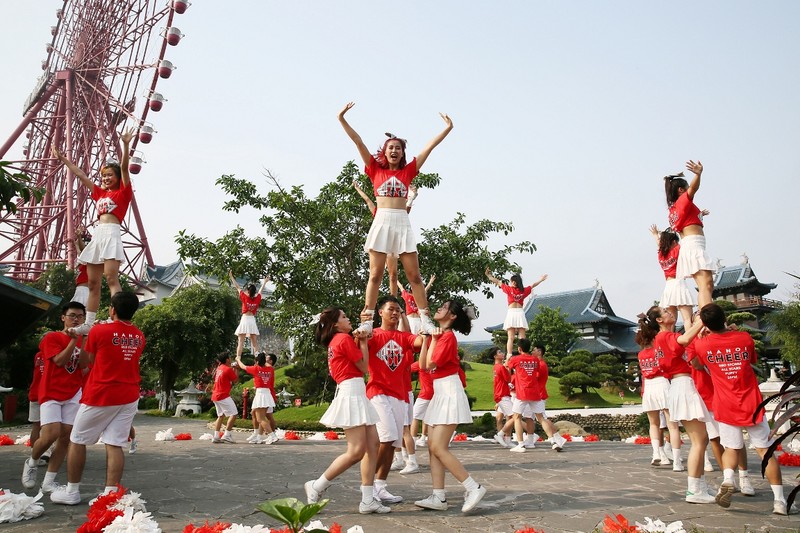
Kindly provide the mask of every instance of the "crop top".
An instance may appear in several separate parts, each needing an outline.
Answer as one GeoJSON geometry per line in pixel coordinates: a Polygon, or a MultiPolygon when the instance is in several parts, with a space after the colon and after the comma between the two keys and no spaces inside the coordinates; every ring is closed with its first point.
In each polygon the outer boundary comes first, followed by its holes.
{"type": "Polygon", "coordinates": [[[374,191],[376,198],[381,197],[396,197],[407,198],[410,185],[413,179],[418,173],[417,169],[416,158],[401,169],[395,170],[380,167],[375,159],[371,155],[369,163],[365,168],[365,172],[372,182],[374,191]]]}
{"type": "Polygon", "coordinates": [[[704,226],[700,217],[701,210],[694,204],[693,200],[689,197],[688,192],[684,192],[673,205],[669,206],[669,224],[673,231],[680,233],[688,226],[695,225],[704,226]]]}
{"type": "Polygon", "coordinates": [[[507,296],[508,304],[516,303],[522,305],[525,298],[531,294],[532,290],[531,286],[526,287],[522,290],[516,287],[512,287],[505,284],[501,284],[501,289],[507,296]]]}
{"type": "Polygon", "coordinates": [[[677,262],[680,250],[680,245],[677,245],[671,248],[666,257],[662,255],[660,251],[658,253],[659,264],[664,272],[666,279],[675,278],[676,276],[677,262]]]}
{"type": "Polygon", "coordinates": [[[115,190],[105,190],[95,184],[92,189],[91,197],[96,203],[98,218],[104,214],[113,214],[121,223],[124,218],[129,205],[132,199],[132,189],[131,185],[125,186],[121,179],[119,188],[115,190]]]}

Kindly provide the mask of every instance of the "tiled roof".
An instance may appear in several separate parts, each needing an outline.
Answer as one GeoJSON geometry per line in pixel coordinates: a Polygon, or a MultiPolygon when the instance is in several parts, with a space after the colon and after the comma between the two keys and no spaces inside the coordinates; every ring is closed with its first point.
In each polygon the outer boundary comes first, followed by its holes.
{"type": "Polygon", "coordinates": [[[750,287],[754,294],[764,295],[768,293],[773,289],[777,287],[777,284],[771,283],[763,283],[759,282],[749,263],[722,267],[716,273],[714,279],[714,293],[729,293],[731,290],[739,288],[750,287]]]}

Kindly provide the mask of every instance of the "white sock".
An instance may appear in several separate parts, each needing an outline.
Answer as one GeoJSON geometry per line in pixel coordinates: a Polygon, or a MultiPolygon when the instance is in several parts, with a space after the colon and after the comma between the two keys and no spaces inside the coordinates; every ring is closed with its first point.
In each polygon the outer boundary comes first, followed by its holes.
{"type": "Polygon", "coordinates": [[[117,491],[117,487],[115,486],[106,486],[105,488],[104,486],[103,494],[109,494],[109,493],[117,491]]]}
{"type": "Polygon", "coordinates": [[[31,457],[26,460],[26,464],[29,466],[37,466],[37,460],[36,460],[31,457]]]}
{"type": "Polygon", "coordinates": [[[404,447],[401,451],[402,458],[405,462],[408,459],[409,455],[406,449],[404,447]]]}
{"type": "Polygon", "coordinates": [[[782,484],[780,485],[770,485],[774,495],[774,499],[777,501],[785,501],[785,499],[783,486],[782,484]]]}
{"type": "Polygon", "coordinates": [[[312,488],[318,492],[323,492],[331,485],[331,481],[326,478],[324,474],[312,483],[312,488]]]}
{"type": "Polygon", "coordinates": [[[679,463],[682,461],[680,448],[672,448],[673,461],[677,463],[679,463]]]}
{"type": "Polygon", "coordinates": [[[50,471],[46,472],[43,481],[42,485],[54,482],[57,474],[57,472],[48,472],[50,471]]]}
{"type": "Polygon", "coordinates": [[[68,482],[66,488],[66,492],[74,493],[75,492],[79,492],[80,483],[72,483],[68,482]]]}
{"type": "Polygon", "coordinates": [[[698,478],[688,477],[688,491],[696,495],[699,491],[700,479],[698,478]]]}
{"type": "Polygon", "coordinates": [[[734,470],[732,469],[727,468],[723,470],[723,478],[724,478],[723,482],[733,484],[734,482],[734,470]]]}
{"type": "Polygon", "coordinates": [[[260,430],[258,429],[254,429],[253,431],[253,435],[258,435],[260,432],[260,430]]]}
{"type": "Polygon", "coordinates": [[[386,487],[386,480],[381,480],[376,478],[374,481],[374,488],[376,491],[387,488],[386,487]]]}
{"type": "Polygon", "coordinates": [[[743,478],[748,478],[749,476],[749,471],[745,469],[746,470],[739,469],[738,471],[740,480],[743,478]]]}
{"type": "Polygon", "coordinates": [[[659,459],[660,457],[660,449],[661,445],[660,441],[656,440],[651,440],[651,444],[653,451],[653,459],[659,459]]]}
{"type": "Polygon", "coordinates": [[[468,476],[463,482],[461,482],[462,486],[468,491],[477,489],[480,485],[470,476],[468,476]]]}
{"type": "Polygon", "coordinates": [[[408,454],[407,459],[407,464],[412,465],[417,465],[417,463],[416,454],[408,454]]]}
{"type": "Polygon", "coordinates": [[[369,486],[361,485],[362,503],[367,504],[371,503],[374,498],[374,486],[369,486]]]}
{"type": "Polygon", "coordinates": [[[403,454],[400,452],[394,452],[394,458],[395,462],[402,462],[403,460],[403,454]]]}
{"type": "Polygon", "coordinates": [[[86,314],[85,322],[83,322],[87,325],[92,325],[95,321],[97,312],[87,311],[86,314]]]}
{"type": "Polygon", "coordinates": [[[432,494],[436,497],[441,501],[444,502],[446,501],[446,493],[445,489],[433,489],[432,494]]]}

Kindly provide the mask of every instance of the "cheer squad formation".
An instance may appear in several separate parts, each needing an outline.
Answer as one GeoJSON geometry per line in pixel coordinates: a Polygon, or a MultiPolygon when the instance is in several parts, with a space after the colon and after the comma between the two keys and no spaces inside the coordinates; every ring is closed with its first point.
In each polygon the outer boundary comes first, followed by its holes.
{"type": "MultiPolygon", "coordinates": [[[[476,313],[458,298],[447,299],[433,312],[426,294],[436,276],[424,284],[409,214],[417,192],[412,182],[432,152],[454,128],[449,115],[441,114],[446,127],[408,162],[405,140],[391,134],[373,155],[345,117],[355,104],[348,102],[337,118],[355,145],[373,187],[374,200],[353,183],[374,217],[364,248],[369,258],[369,276],[359,325],[353,328],[346,310],[333,303],[313,318],[313,338],[326,349],[329,372],[336,385],[335,397],[320,421],[326,426],[344,430],[347,448],[316,478],[303,484],[307,503],[316,503],[340,475],[358,464],[362,483],[358,513],[387,513],[404,498],[389,491],[388,476],[395,469],[406,475],[419,472],[416,446],[428,447],[432,493],[413,504],[436,512],[450,506],[444,485],[448,471],[465,489],[461,512],[477,509],[488,490],[472,477],[449,447],[458,425],[472,422],[455,332],[468,336],[476,313]],[[389,274],[389,295],[379,295],[385,269],[389,274]],[[412,389],[412,372],[417,373],[420,390],[415,400],[412,389]],[[402,265],[409,287],[398,283],[398,262],[402,265]]],[[[700,161],[688,161],[691,182],[682,173],[664,178],[669,229],[649,228],[657,243],[657,257],[666,279],[660,303],[640,315],[637,337],[643,391],[642,405],[650,423],[653,466],[672,465],[674,471],[687,471],[686,502],[731,507],[735,493],[755,495],[748,473],[744,434],[762,458],[771,442],[764,412],[752,417],[762,399],[752,365],[757,361],[752,338],[746,333],[726,328],[724,311],[712,302],[714,264],[707,255],[702,212],[695,203],[704,167],[700,161]],[[709,444],[724,476],[718,491],[711,491],[705,477],[709,444]],[[681,425],[692,443],[685,464],[681,454],[681,425]],[[698,313],[694,313],[694,297],[685,280],[692,277],[698,288],[698,313]],[[684,332],[675,331],[679,312],[684,332]]],[[[119,268],[124,256],[119,227],[133,195],[128,170],[131,129],[121,135],[122,161],[102,167],[99,186],[54,147],[52,155],[69,168],[89,190],[99,216],[92,233],[76,242],[79,266],[75,297],[62,309],[63,330],[46,333],[39,346],[30,392],[31,454],[23,466],[22,483],[27,490],[37,487],[40,458],[50,455],[40,488],[56,503],[75,506],[82,501],[80,486],[86,458],[86,446],[103,440],[107,457],[104,494],[115,489],[124,474],[124,446],[130,441],[130,454],[137,450],[133,421],[139,397],[139,360],[146,343],[143,333],[130,322],[139,304],[135,294],[120,290],[119,268]],[[111,289],[110,320],[96,323],[102,277],[111,289]],[[58,485],[56,475],[66,459],[67,485],[58,485]]],[[[485,276],[507,296],[508,310],[503,326],[509,335],[506,350],[495,354],[494,377],[498,444],[517,454],[535,446],[534,420],[540,423],[553,450],[561,452],[566,442],[546,414],[548,368],[544,359],[545,345],[528,338],[523,302],[548,275],[525,287],[520,274],[513,274],[507,284],[486,269],[485,276]]],[[[241,287],[231,272],[230,278],[243,304],[235,360],[221,354],[215,374],[212,398],[217,414],[213,443],[234,443],[231,431],[238,412],[229,392],[238,379],[237,368],[253,376],[255,392],[252,407],[254,430],[247,442],[271,444],[278,440],[275,433],[274,354],[258,353],[251,367],[241,361],[246,338],[256,354],[259,334],[256,317],[265,283],[241,287]]],[[[788,514],[779,464],[771,457],[765,473],[774,494],[773,513],[788,514]]]]}

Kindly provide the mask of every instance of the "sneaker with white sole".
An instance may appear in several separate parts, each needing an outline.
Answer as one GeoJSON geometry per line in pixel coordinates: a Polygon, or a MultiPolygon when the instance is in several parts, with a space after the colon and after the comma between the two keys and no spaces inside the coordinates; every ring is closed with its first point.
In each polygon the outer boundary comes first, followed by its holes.
{"type": "Polygon", "coordinates": [[[252,443],[260,436],[256,433],[254,433],[247,437],[246,442],[251,443],[252,443]]]}
{"type": "Polygon", "coordinates": [[[749,477],[740,477],[739,479],[740,491],[743,495],[753,497],[751,496],[755,496],[755,492],[754,488],[751,483],[749,477]]]}
{"type": "Polygon", "coordinates": [[[500,431],[499,431],[493,436],[494,440],[504,448],[508,448],[508,446],[505,440],[505,435],[500,431]]]}
{"type": "Polygon", "coordinates": [[[704,471],[707,472],[712,472],[714,471],[714,467],[713,466],[710,462],[706,461],[704,464],[704,471]]]}
{"type": "Polygon", "coordinates": [[[538,439],[539,437],[537,434],[533,433],[534,434],[529,435],[524,439],[523,444],[526,448],[530,449],[534,449],[535,447],[535,443],[538,439]]]}
{"type": "Polygon", "coordinates": [[[63,486],[54,481],[46,483],[43,482],[41,486],[40,491],[45,494],[54,492],[63,486]]]}
{"type": "Polygon", "coordinates": [[[415,441],[415,445],[418,447],[426,447],[427,443],[427,439],[423,436],[419,436],[415,441]]]}
{"type": "Polygon", "coordinates": [[[359,514],[385,514],[391,512],[391,508],[383,505],[380,501],[374,499],[369,503],[360,502],[359,507],[359,514]]]}
{"type": "Polygon", "coordinates": [[[38,462],[28,457],[24,462],[23,470],[21,480],[24,487],[28,489],[34,488],[36,486],[37,476],[38,462]]]}
{"type": "Polygon", "coordinates": [[[466,513],[474,509],[483,498],[487,492],[486,488],[480,485],[475,489],[466,491],[464,503],[462,507],[462,512],[466,513]]]}
{"type": "Polygon", "coordinates": [[[651,461],[650,465],[654,467],[657,467],[661,465],[661,460],[658,458],[653,458],[651,461]]]}
{"type": "Polygon", "coordinates": [[[396,496],[389,493],[385,486],[378,488],[377,485],[374,489],[374,497],[384,503],[399,503],[403,501],[403,496],[396,496]]]}
{"type": "Polygon", "coordinates": [[[660,464],[663,466],[668,466],[672,464],[672,459],[664,452],[663,448],[660,448],[659,451],[660,460],[660,464]]]}
{"type": "Polygon", "coordinates": [[[361,322],[354,332],[359,332],[363,333],[367,336],[371,336],[373,329],[373,321],[369,320],[370,321],[361,322]]]}
{"type": "Polygon", "coordinates": [[[564,444],[568,441],[564,437],[557,433],[553,435],[552,440],[553,442],[552,449],[559,452],[562,451],[564,444]]]}
{"type": "Polygon", "coordinates": [[[230,434],[225,434],[219,439],[224,443],[235,444],[236,442],[232,437],[230,434]]]}
{"type": "Polygon", "coordinates": [[[80,491],[68,492],[65,487],[60,487],[50,494],[50,500],[54,503],[66,505],[78,505],[81,500],[80,491]]]}
{"type": "Polygon", "coordinates": [[[718,505],[724,508],[730,507],[733,495],[735,491],[735,487],[733,483],[725,481],[721,484],[715,498],[715,500],[718,505]]]}
{"type": "Polygon", "coordinates": [[[424,311],[420,310],[419,314],[421,322],[420,329],[420,333],[430,334],[434,331],[435,327],[429,315],[428,310],[424,311]]]}
{"type": "Polygon", "coordinates": [[[268,434],[264,440],[263,439],[263,443],[268,444],[273,444],[279,440],[276,434],[274,432],[269,434],[268,434]]]}
{"type": "Polygon", "coordinates": [[[324,492],[325,491],[317,491],[313,486],[314,480],[310,480],[312,481],[308,481],[304,484],[304,488],[306,495],[308,504],[314,504],[318,502],[324,492]]]}
{"type": "Polygon", "coordinates": [[[788,515],[787,502],[783,500],[774,500],[773,509],[773,514],[781,515],[785,516],[788,515]]]}
{"type": "Polygon", "coordinates": [[[673,462],[673,471],[676,472],[681,472],[686,471],[686,468],[681,461],[678,462],[673,462]]]}
{"type": "Polygon", "coordinates": [[[426,498],[414,502],[415,505],[422,508],[434,510],[443,511],[448,509],[448,504],[446,500],[444,501],[441,500],[436,496],[432,494],[426,498]]]}
{"type": "Polygon", "coordinates": [[[702,504],[708,504],[715,503],[715,496],[709,494],[706,490],[701,488],[698,492],[694,493],[688,490],[687,489],[686,494],[685,501],[689,503],[702,504]]]}
{"type": "Polygon", "coordinates": [[[401,459],[395,458],[392,463],[390,469],[390,471],[398,471],[402,470],[405,466],[405,462],[401,459]]]}
{"type": "Polygon", "coordinates": [[[399,471],[399,473],[404,475],[406,474],[410,474],[419,473],[420,469],[419,470],[419,465],[416,463],[411,463],[409,462],[403,469],[399,471]]]}
{"type": "Polygon", "coordinates": [[[73,326],[67,330],[77,335],[84,336],[88,334],[92,327],[92,324],[88,324],[84,323],[84,324],[74,327],[73,326]]]}
{"type": "Polygon", "coordinates": [[[526,449],[523,443],[521,443],[509,449],[510,452],[518,453],[522,453],[526,452],[526,449]]]}
{"type": "Polygon", "coordinates": [[[138,448],[138,442],[136,438],[132,438],[130,442],[129,447],[129,454],[135,454],[138,448]]]}

